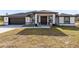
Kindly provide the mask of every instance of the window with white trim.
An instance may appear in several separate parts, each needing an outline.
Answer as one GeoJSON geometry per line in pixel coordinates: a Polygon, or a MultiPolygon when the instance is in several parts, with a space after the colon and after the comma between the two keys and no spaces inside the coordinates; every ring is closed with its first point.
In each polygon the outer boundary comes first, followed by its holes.
{"type": "Polygon", "coordinates": [[[64,17],[64,23],[66,24],[70,24],[70,17],[64,17]]]}

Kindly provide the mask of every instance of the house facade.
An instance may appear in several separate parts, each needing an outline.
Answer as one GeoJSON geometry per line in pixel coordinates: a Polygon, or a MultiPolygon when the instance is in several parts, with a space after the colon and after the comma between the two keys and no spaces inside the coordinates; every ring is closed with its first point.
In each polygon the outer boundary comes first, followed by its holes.
{"type": "Polygon", "coordinates": [[[74,15],[70,15],[62,14],[63,15],[59,14],[57,13],[59,12],[55,12],[43,10],[41,11],[33,11],[25,13],[20,13],[9,15],[4,16],[4,25],[28,25],[41,26],[52,26],[56,25],[61,26],[75,26],[75,16],[74,15]]]}

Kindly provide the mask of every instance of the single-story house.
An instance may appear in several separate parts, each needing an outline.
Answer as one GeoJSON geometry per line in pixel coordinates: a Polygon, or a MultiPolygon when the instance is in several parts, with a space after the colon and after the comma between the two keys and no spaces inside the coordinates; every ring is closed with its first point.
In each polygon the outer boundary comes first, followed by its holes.
{"type": "Polygon", "coordinates": [[[75,26],[75,15],[65,14],[58,14],[58,12],[54,12],[45,10],[40,10],[42,11],[33,11],[25,13],[20,13],[8,15],[4,16],[4,25],[29,25],[29,24],[37,26],[43,26],[41,25],[50,26],[58,25],[63,26],[75,26]]]}

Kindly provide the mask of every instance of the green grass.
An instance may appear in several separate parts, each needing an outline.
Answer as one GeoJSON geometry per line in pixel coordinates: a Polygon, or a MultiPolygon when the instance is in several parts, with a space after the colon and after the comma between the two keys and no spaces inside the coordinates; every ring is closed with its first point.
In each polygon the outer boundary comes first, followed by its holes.
{"type": "Polygon", "coordinates": [[[2,17],[0,17],[0,26],[3,25],[3,21],[4,22],[2,17]]]}
{"type": "Polygon", "coordinates": [[[3,25],[3,21],[1,19],[0,21],[0,25],[3,25]]]}

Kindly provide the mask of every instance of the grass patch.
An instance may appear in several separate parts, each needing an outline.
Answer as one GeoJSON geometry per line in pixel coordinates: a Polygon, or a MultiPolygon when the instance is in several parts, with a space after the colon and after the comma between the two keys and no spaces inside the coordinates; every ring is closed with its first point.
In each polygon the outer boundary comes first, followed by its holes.
{"type": "Polygon", "coordinates": [[[0,19],[0,26],[2,26],[4,21],[3,22],[3,18],[1,16],[0,19]]]}
{"type": "Polygon", "coordinates": [[[14,30],[4,33],[0,34],[0,47],[11,48],[78,48],[79,46],[79,31],[77,27],[53,27],[49,29],[18,29],[14,30]]]}

